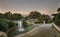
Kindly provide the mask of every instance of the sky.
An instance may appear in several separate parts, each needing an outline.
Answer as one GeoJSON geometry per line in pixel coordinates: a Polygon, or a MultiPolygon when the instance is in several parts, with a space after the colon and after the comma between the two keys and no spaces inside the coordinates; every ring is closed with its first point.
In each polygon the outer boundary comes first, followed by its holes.
{"type": "Polygon", "coordinates": [[[41,14],[45,14],[50,15],[56,13],[57,8],[60,7],[60,0],[0,0],[0,13],[4,13],[10,11],[13,13],[20,13],[24,15],[26,15],[30,13],[32,11],[37,11],[41,13],[41,14]]]}

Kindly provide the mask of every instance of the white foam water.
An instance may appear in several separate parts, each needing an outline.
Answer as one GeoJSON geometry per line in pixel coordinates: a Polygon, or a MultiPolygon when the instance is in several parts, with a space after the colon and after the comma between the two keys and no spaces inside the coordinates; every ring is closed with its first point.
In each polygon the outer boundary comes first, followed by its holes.
{"type": "Polygon", "coordinates": [[[23,32],[24,30],[21,19],[19,22],[18,20],[18,30],[19,32],[23,32]]]}

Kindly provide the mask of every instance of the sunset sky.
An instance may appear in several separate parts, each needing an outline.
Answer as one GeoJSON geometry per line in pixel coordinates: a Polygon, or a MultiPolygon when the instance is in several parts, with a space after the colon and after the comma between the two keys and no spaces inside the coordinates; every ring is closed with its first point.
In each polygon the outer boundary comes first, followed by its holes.
{"type": "Polygon", "coordinates": [[[0,13],[2,13],[10,11],[13,13],[20,13],[25,15],[30,13],[28,12],[34,11],[38,11],[43,14],[47,14],[50,15],[54,13],[56,13],[57,8],[60,7],[60,3],[59,5],[60,1],[60,0],[0,0],[0,13]]]}

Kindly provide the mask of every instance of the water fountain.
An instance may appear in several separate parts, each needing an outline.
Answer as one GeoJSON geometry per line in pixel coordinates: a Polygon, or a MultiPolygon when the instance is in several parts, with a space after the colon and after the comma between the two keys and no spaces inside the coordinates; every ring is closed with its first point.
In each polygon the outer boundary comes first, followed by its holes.
{"type": "Polygon", "coordinates": [[[43,24],[45,24],[45,21],[43,21],[43,24]]]}
{"type": "Polygon", "coordinates": [[[24,30],[22,23],[22,20],[18,21],[18,30],[19,32],[23,32],[24,30]]]}

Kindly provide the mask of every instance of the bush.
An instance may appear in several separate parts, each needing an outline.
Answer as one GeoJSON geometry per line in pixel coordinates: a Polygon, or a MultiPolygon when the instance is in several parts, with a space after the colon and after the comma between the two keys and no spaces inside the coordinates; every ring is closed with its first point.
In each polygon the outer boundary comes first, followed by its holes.
{"type": "Polygon", "coordinates": [[[16,24],[14,22],[4,19],[0,19],[0,31],[7,32],[7,30],[14,26],[16,24]]]}
{"type": "Polygon", "coordinates": [[[27,20],[22,20],[23,24],[23,27],[27,27],[28,25],[29,24],[25,21],[27,20]]]}
{"type": "Polygon", "coordinates": [[[58,20],[54,21],[55,24],[59,26],[60,26],[60,20],[58,20]]]}
{"type": "Polygon", "coordinates": [[[54,16],[53,21],[56,25],[60,26],[60,13],[58,13],[54,16]]]}
{"type": "Polygon", "coordinates": [[[6,32],[8,29],[8,25],[4,20],[0,19],[0,31],[6,32]]]}
{"type": "Polygon", "coordinates": [[[10,20],[8,24],[9,28],[14,27],[15,23],[11,21],[10,20]]]}
{"type": "Polygon", "coordinates": [[[0,37],[6,37],[6,36],[2,34],[0,37]]]}

